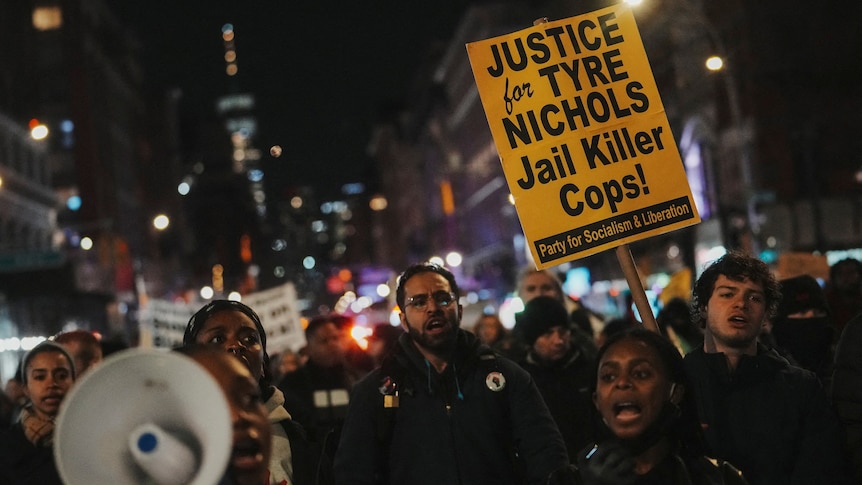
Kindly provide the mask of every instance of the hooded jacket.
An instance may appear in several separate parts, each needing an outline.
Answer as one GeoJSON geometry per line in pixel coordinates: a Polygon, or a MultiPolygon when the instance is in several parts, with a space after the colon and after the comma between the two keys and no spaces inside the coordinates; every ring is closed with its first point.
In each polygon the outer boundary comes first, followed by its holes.
{"type": "Polygon", "coordinates": [[[831,399],[846,430],[846,442],[853,466],[855,479],[862,484],[862,314],[855,317],[847,323],[838,342],[835,354],[835,367],[831,386],[831,399]]]}
{"type": "Polygon", "coordinates": [[[752,485],[774,484],[778,485],[823,483],[836,484],[849,483],[847,463],[841,426],[817,378],[812,372],[793,366],[776,352],[758,344],[757,355],[743,356],[734,372],[730,372],[724,353],[707,353],[701,348],[687,354],[684,361],[694,389],[705,438],[711,455],[727,461],[738,467],[752,485]]]}
{"type": "Polygon", "coordinates": [[[512,361],[496,355],[488,348],[480,344],[474,335],[459,329],[453,355],[444,373],[438,373],[416,348],[408,334],[402,335],[395,349],[379,368],[369,374],[355,386],[334,464],[336,483],[343,484],[479,485],[544,484],[551,472],[568,463],[563,440],[543,400],[529,374],[512,361]],[[398,388],[397,407],[384,407],[395,402],[393,388],[398,388]]]}
{"type": "Polygon", "coordinates": [[[591,378],[595,371],[593,362],[578,349],[573,347],[558,361],[551,363],[543,361],[532,351],[518,364],[530,373],[561,432],[568,450],[569,460],[574,462],[579,451],[589,444],[595,443],[596,431],[594,424],[597,415],[590,388],[591,378]]]}
{"type": "Polygon", "coordinates": [[[304,429],[300,424],[293,420],[284,407],[284,398],[282,392],[275,387],[271,387],[272,395],[264,402],[272,432],[272,452],[269,466],[270,476],[270,483],[275,484],[287,483],[293,485],[327,485],[332,484],[331,461],[324,455],[322,446],[308,440],[304,429]]]}

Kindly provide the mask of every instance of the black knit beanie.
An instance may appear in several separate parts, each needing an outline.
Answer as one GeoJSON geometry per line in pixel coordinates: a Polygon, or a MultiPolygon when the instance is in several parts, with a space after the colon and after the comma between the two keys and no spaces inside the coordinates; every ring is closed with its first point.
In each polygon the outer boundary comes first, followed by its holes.
{"type": "Polygon", "coordinates": [[[556,298],[545,296],[538,296],[528,302],[523,311],[515,315],[516,319],[516,324],[519,328],[524,339],[527,344],[531,345],[542,335],[555,326],[562,326],[566,328],[570,327],[568,312],[563,304],[556,298]]]}

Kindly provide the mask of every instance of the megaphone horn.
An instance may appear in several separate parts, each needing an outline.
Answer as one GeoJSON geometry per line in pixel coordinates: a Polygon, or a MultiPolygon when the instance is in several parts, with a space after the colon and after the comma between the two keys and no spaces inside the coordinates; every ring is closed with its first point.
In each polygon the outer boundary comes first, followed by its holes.
{"type": "Polygon", "coordinates": [[[110,483],[119,485],[149,483],[161,485],[210,485],[219,481],[226,470],[232,446],[231,418],[227,402],[220,386],[204,368],[185,356],[167,351],[151,349],[129,349],[112,355],[74,384],[61,406],[56,425],[54,454],[60,475],[66,485],[87,485],[95,483],[110,483]]]}

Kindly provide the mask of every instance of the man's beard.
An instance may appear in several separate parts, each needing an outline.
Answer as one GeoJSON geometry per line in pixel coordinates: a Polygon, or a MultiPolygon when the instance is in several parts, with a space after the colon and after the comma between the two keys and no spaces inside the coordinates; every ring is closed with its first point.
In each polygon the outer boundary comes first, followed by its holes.
{"type": "Polygon", "coordinates": [[[713,335],[716,340],[721,342],[725,346],[734,349],[744,350],[748,348],[756,341],[758,336],[755,332],[754,336],[746,332],[740,333],[736,333],[720,331],[718,332],[713,332],[713,335]]]}
{"type": "Polygon", "coordinates": [[[749,348],[756,338],[737,336],[732,337],[727,337],[722,339],[723,343],[730,348],[743,350],[749,348]]]}
{"type": "Polygon", "coordinates": [[[430,335],[425,332],[424,325],[420,328],[407,320],[407,326],[409,335],[415,343],[427,351],[439,356],[448,356],[454,348],[457,338],[457,331],[459,327],[459,322],[447,317],[447,328],[445,332],[434,335],[430,335]]]}

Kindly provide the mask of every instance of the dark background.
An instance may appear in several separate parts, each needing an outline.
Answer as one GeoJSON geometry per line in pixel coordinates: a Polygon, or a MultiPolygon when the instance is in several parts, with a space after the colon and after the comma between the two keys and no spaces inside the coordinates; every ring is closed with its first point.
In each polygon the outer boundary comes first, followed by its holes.
{"type": "MultiPolygon", "coordinates": [[[[334,195],[344,183],[362,179],[374,171],[365,152],[375,119],[403,103],[418,64],[450,37],[469,2],[448,0],[433,2],[298,2],[296,1],[233,2],[229,5],[198,1],[117,2],[114,6],[121,21],[128,22],[142,43],[145,75],[150,90],[157,95],[166,88],[175,87],[182,89],[181,114],[184,134],[194,133],[194,127],[213,117],[216,97],[233,92],[254,93],[260,133],[257,144],[264,154],[264,166],[269,185],[311,185],[319,195],[334,195]],[[238,72],[233,78],[225,75],[224,46],[220,31],[226,22],[234,25],[238,72]],[[270,145],[282,145],[284,154],[276,160],[268,155],[270,145]]],[[[201,140],[184,135],[182,150],[191,157],[201,140]]]]}

